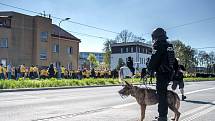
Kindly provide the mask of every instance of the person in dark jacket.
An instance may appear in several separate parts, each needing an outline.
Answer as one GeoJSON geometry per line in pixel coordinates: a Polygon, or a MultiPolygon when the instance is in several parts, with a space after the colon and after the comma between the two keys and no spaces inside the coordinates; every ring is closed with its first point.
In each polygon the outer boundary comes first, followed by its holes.
{"type": "Polygon", "coordinates": [[[142,68],[141,73],[141,77],[140,81],[143,81],[143,85],[144,83],[146,86],[147,82],[147,78],[145,78],[147,73],[147,72],[146,68],[142,68]]]}
{"type": "Polygon", "coordinates": [[[49,74],[49,78],[53,78],[55,76],[54,65],[52,64],[51,63],[48,70],[49,74]]]}
{"type": "Polygon", "coordinates": [[[133,61],[131,57],[128,57],[127,63],[126,63],[128,68],[129,68],[133,75],[134,75],[135,71],[135,68],[133,66],[133,61]]]}
{"type": "MultiPolygon", "coordinates": [[[[147,70],[147,74],[149,75],[149,84],[153,84],[154,72],[151,70],[147,70]]],[[[147,68],[148,67],[150,60],[150,58],[147,58],[146,63],[147,68]]]]}
{"type": "Polygon", "coordinates": [[[184,66],[179,64],[180,60],[177,58],[178,59],[175,58],[174,68],[175,72],[173,80],[172,89],[172,90],[176,90],[177,86],[179,86],[180,91],[182,95],[182,98],[180,99],[185,100],[186,98],[186,96],[184,94],[184,83],[183,79],[184,75],[183,77],[183,72],[186,71],[185,67],[184,66]]]}
{"type": "Polygon", "coordinates": [[[96,77],[96,74],[94,68],[92,68],[91,73],[91,77],[94,78],[96,77]]]}
{"type": "Polygon", "coordinates": [[[159,116],[157,120],[160,121],[167,121],[168,108],[167,97],[167,89],[168,85],[171,80],[171,75],[172,77],[174,58],[175,58],[173,46],[167,42],[168,36],[167,38],[166,33],[163,28],[158,28],[154,30],[152,34],[152,40],[154,41],[153,48],[154,49],[150,60],[148,66],[148,70],[151,71],[156,72],[156,86],[158,97],[158,110],[159,116]]]}

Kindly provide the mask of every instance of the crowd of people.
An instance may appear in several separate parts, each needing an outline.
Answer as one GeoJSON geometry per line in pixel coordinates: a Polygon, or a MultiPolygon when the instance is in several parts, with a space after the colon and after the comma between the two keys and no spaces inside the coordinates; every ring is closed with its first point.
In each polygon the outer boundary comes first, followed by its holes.
{"type": "Polygon", "coordinates": [[[71,79],[75,79],[92,78],[117,78],[118,76],[118,71],[116,70],[110,71],[112,70],[98,70],[92,69],[90,70],[85,68],[83,69],[74,70],[65,68],[64,66],[60,66],[59,68],[53,66],[55,65],[51,64],[47,67],[40,67],[37,65],[33,65],[29,67],[24,64],[21,65],[16,67],[9,64],[7,66],[3,66],[3,64],[0,64],[0,80],[5,79],[9,79],[7,80],[14,79],[18,80],[19,78],[23,78],[23,79],[27,78],[32,79],[39,79],[56,78],[61,79],[59,78],[71,79]]]}

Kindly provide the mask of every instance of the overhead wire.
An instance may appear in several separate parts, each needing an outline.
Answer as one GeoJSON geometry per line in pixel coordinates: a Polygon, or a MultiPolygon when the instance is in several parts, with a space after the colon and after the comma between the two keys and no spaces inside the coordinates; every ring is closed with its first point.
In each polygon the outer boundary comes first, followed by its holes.
{"type": "MultiPolygon", "coordinates": [[[[110,38],[107,38],[99,36],[92,35],[78,32],[68,30],[68,32],[75,33],[81,35],[92,37],[101,39],[105,39],[106,40],[110,38]]],[[[66,29],[66,31],[67,31],[67,30],[66,29]]]]}
{"type": "MultiPolygon", "coordinates": [[[[178,25],[167,28],[167,30],[169,30],[177,28],[186,26],[194,24],[199,23],[206,21],[207,21],[215,19],[215,15],[214,17],[210,17],[194,21],[178,25]]],[[[75,24],[76,24],[87,27],[92,28],[99,30],[100,30],[116,34],[118,34],[120,33],[109,30],[94,26],[88,25],[89,24],[84,24],[82,23],[69,20],[67,21],[72,23],[75,24]]],[[[31,10],[26,9],[19,7],[11,5],[10,5],[3,3],[0,2],[0,6],[1,5],[14,8],[29,12],[37,14],[42,14],[42,13],[31,10]]],[[[72,32],[73,32],[77,34],[91,37],[94,37],[102,39],[108,39],[105,37],[97,36],[83,33],[71,31],[72,32]]],[[[55,19],[63,20],[63,18],[58,18],[60,17],[51,16],[55,19]]],[[[142,35],[149,34],[151,33],[149,33],[145,33],[145,34],[142,35]]]]}
{"type": "MultiPolygon", "coordinates": [[[[87,27],[92,28],[99,30],[100,30],[112,33],[117,34],[118,34],[120,33],[109,30],[98,27],[97,27],[90,25],[84,24],[82,23],[69,20],[66,22],[72,22],[70,23],[76,24],[87,27]]],[[[14,8],[29,12],[37,14],[40,14],[41,16],[42,13],[30,10],[15,6],[11,5],[10,5],[3,3],[0,2],[0,6],[1,5],[14,8]]],[[[64,20],[64,18],[63,18],[52,16],[52,18],[60,20],[64,20]]]]}
{"type": "Polygon", "coordinates": [[[181,27],[190,25],[203,22],[206,21],[215,19],[215,15],[214,17],[210,17],[198,20],[190,22],[184,24],[173,26],[166,29],[168,30],[173,29],[181,27]]]}
{"type": "Polygon", "coordinates": [[[199,48],[194,48],[197,49],[211,49],[215,48],[215,47],[203,47],[199,48]]]}

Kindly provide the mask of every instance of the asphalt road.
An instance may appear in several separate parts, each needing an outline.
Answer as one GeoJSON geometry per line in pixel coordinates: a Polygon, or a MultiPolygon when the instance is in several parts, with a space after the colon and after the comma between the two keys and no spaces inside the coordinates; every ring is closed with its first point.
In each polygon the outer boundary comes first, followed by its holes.
{"type": "MultiPolygon", "coordinates": [[[[85,88],[68,89],[54,90],[32,91],[18,92],[8,92],[0,93],[0,121],[137,121],[140,116],[140,108],[136,102],[134,98],[130,97],[123,99],[119,96],[118,91],[122,88],[119,86],[117,87],[107,87],[85,88]]],[[[186,101],[181,101],[180,113],[182,113],[180,121],[215,121],[215,81],[209,81],[207,82],[195,82],[185,83],[185,90],[187,97],[188,97],[186,101]]],[[[148,106],[146,110],[146,116],[145,121],[151,121],[157,114],[157,104],[152,106],[148,106]]],[[[169,117],[173,117],[173,113],[169,111],[169,117]]]]}

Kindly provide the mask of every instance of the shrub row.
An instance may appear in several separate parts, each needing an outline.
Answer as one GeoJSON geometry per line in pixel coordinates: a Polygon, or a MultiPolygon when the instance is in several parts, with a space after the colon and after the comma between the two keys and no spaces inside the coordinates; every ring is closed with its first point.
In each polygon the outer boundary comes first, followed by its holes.
{"type": "MultiPolygon", "coordinates": [[[[14,80],[0,80],[0,89],[7,89],[24,88],[37,88],[50,87],[54,87],[71,86],[85,86],[108,85],[113,85],[120,84],[119,80],[117,79],[113,79],[99,78],[95,79],[91,78],[81,80],[71,79],[64,79],[58,80],[54,78],[50,79],[40,80],[36,80],[24,79],[26,80],[19,79],[18,81],[14,80]]],[[[188,81],[202,81],[211,80],[215,80],[215,78],[186,78],[183,80],[188,81]]],[[[135,79],[131,81],[131,79],[126,79],[133,83],[142,83],[139,78],[135,78],[135,79]]]]}

